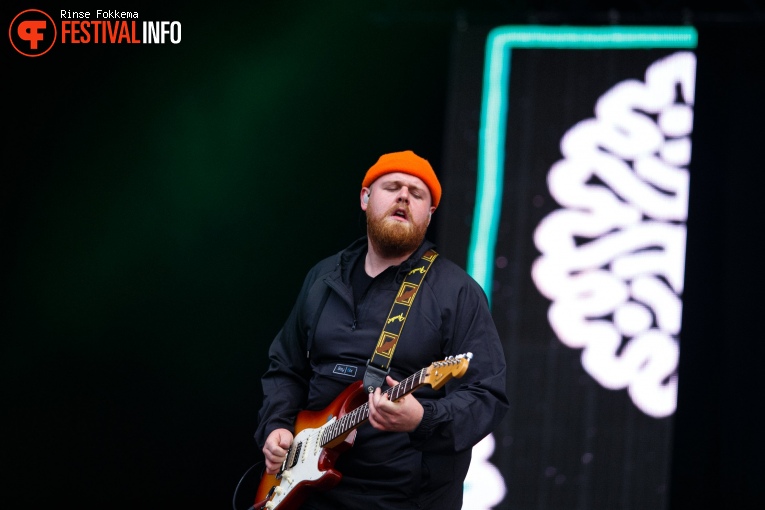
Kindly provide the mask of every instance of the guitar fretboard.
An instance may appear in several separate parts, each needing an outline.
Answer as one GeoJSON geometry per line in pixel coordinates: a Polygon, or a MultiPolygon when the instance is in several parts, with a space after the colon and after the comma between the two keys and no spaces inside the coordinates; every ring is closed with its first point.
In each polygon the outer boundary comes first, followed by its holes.
{"type": "MultiPolygon", "coordinates": [[[[367,402],[328,425],[322,433],[320,443],[322,447],[332,441],[362,424],[369,419],[369,406],[367,402]]],[[[423,385],[424,380],[427,368],[423,368],[405,379],[398,384],[384,391],[391,401],[395,401],[423,385]]]]}

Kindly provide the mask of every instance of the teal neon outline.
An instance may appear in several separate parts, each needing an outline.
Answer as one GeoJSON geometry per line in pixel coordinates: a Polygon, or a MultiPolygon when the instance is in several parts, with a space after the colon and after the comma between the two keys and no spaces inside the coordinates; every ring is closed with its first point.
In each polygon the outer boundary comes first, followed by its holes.
{"type": "Polygon", "coordinates": [[[559,49],[626,49],[673,48],[696,49],[698,37],[696,29],[690,26],[674,27],[653,26],[561,27],[521,25],[497,27],[490,32],[487,38],[483,84],[477,177],[476,198],[470,242],[468,250],[467,271],[483,288],[491,303],[493,264],[503,192],[504,142],[506,133],[508,100],[507,94],[510,75],[512,48],[559,49]]]}

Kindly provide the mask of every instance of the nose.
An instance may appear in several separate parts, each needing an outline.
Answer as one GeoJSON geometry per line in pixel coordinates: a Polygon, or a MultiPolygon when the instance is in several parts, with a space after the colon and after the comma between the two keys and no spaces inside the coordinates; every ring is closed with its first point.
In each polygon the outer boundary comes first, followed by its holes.
{"type": "Polygon", "coordinates": [[[409,194],[408,187],[406,186],[402,186],[399,192],[397,199],[398,202],[403,202],[407,204],[409,203],[409,194]]]}

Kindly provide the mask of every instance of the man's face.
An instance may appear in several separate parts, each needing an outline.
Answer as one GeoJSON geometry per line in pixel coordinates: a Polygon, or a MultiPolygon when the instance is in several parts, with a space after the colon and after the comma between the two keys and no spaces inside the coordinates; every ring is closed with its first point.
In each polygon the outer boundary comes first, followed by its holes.
{"type": "Polygon", "coordinates": [[[430,214],[435,208],[431,206],[431,196],[428,188],[421,179],[402,172],[396,172],[383,175],[370,186],[371,193],[366,208],[368,235],[374,247],[385,257],[400,257],[413,252],[423,241],[430,219],[430,214]]]}

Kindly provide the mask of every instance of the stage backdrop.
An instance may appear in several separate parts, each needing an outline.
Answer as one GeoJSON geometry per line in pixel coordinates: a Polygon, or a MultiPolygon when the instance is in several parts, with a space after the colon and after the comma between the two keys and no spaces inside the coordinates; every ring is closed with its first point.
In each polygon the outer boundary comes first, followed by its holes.
{"type": "Polygon", "coordinates": [[[504,26],[460,31],[455,46],[443,175],[449,205],[440,218],[450,233],[442,237],[441,251],[464,264],[486,291],[506,350],[511,411],[500,427],[476,448],[466,486],[465,508],[560,509],[667,508],[673,414],[676,408],[696,62],[697,32],[691,27],[574,27],[504,26]]]}

